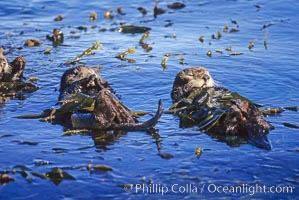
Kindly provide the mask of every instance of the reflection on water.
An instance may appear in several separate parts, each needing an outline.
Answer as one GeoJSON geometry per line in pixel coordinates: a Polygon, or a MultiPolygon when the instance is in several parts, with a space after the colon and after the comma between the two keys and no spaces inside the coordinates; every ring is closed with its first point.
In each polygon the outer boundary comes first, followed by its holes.
{"type": "Polygon", "coordinates": [[[95,133],[92,135],[92,139],[94,140],[95,147],[105,150],[109,149],[108,148],[107,146],[111,145],[115,142],[123,135],[127,134],[126,132],[118,131],[111,131],[107,132],[107,131],[105,132],[99,132],[95,133]]]}
{"type": "MultiPolygon", "coordinates": [[[[119,141],[120,137],[124,136],[125,135],[129,133],[122,131],[116,130],[114,131],[101,131],[93,132],[91,135],[94,142],[95,147],[105,151],[105,150],[109,150],[109,146],[114,144],[115,142],[119,141]]],[[[152,138],[151,141],[156,142],[157,148],[157,153],[160,153],[161,149],[161,138],[156,129],[151,131],[152,132],[144,133],[145,134],[151,135],[152,138]]]]}
{"type": "MultiPolygon", "coordinates": [[[[291,1],[184,1],[185,7],[181,9],[173,9],[166,7],[169,2],[159,1],[158,8],[165,10],[154,18],[154,2],[142,1],[103,2],[89,1],[84,3],[76,1],[61,2],[51,1],[22,1],[15,0],[0,3],[0,45],[5,51],[5,55],[10,61],[21,54],[27,61],[24,77],[38,77],[36,84],[41,88],[23,100],[12,99],[0,104],[0,174],[6,174],[15,180],[0,187],[0,199],[40,199],[46,196],[52,199],[93,199],[112,198],[116,199],[163,198],[230,198],[245,197],[263,198],[265,193],[250,194],[245,192],[235,194],[227,193],[210,192],[206,189],[201,193],[184,192],[180,193],[169,192],[165,195],[132,191],[124,190],[124,186],[132,184],[164,184],[170,187],[174,184],[184,185],[191,184],[198,186],[213,183],[220,186],[245,184],[252,185],[257,184],[270,186],[285,185],[298,188],[298,129],[286,127],[283,123],[298,125],[299,117],[298,112],[287,110],[275,117],[265,118],[276,128],[267,135],[274,148],[270,151],[265,151],[246,144],[236,147],[231,147],[199,131],[197,127],[179,128],[179,118],[164,113],[157,126],[158,134],[151,134],[140,132],[93,133],[63,137],[64,129],[61,125],[40,122],[36,119],[17,119],[13,117],[31,113],[40,113],[57,103],[59,83],[62,73],[71,66],[63,65],[66,61],[72,60],[95,42],[100,41],[104,49],[95,51],[93,55],[81,57],[80,62],[89,66],[102,66],[101,74],[121,96],[121,100],[132,110],[151,111],[155,110],[157,100],[162,98],[165,109],[171,106],[170,92],[175,75],[183,68],[202,65],[206,67],[221,85],[267,107],[298,106],[298,56],[295,50],[298,46],[297,31],[299,26],[297,10],[299,3],[291,1]],[[142,34],[127,34],[116,31],[123,25],[145,26],[151,28],[149,37],[143,41],[152,47],[150,51],[143,49],[140,41],[142,34]],[[51,35],[54,29],[59,29],[65,34],[62,45],[53,46],[52,41],[46,39],[46,35],[51,35]],[[73,178],[65,179],[57,186],[46,178],[39,178],[37,174],[44,176],[50,173],[53,176],[67,174],[73,178]],[[127,61],[114,58],[131,47],[136,47],[135,53],[126,55],[127,61]],[[24,47],[26,39],[38,39],[43,43],[36,47],[24,47]],[[113,170],[87,170],[89,165],[109,166],[113,170]],[[93,21],[88,20],[92,11],[97,12],[97,19],[93,21]],[[194,151],[199,147],[204,150],[198,159],[194,151]],[[107,19],[103,14],[111,9],[113,18],[107,19]],[[63,16],[62,21],[53,21],[58,14],[63,16]],[[36,165],[35,160],[43,160],[44,165],[36,165]],[[48,47],[52,50],[50,54],[43,54],[48,47]],[[161,66],[162,59],[166,56],[165,67],[161,66]],[[122,13],[117,12],[118,7],[122,7],[122,13]],[[143,15],[141,7],[148,12],[143,15]]],[[[293,199],[295,194],[276,192],[270,198],[293,199]]]]}

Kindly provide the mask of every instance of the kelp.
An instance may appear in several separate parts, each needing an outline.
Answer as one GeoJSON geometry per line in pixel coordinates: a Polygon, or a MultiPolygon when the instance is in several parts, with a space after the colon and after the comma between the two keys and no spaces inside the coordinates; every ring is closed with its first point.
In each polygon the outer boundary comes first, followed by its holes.
{"type": "Polygon", "coordinates": [[[95,21],[97,18],[97,13],[95,11],[91,11],[89,18],[90,21],[95,21]]]}
{"type": "Polygon", "coordinates": [[[15,94],[19,92],[33,92],[40,88],[31,83],[17,82],[0,82],[0,97],[2,93],[2,95],[9,96],[9,94],[15,94]]]}
{"type": "MultiPolygon", "coordinates": [[[[228,24],[228,23],[224,25],[222,31],[217,31],[217,33],[212,33],[211,35],[211,39],[215,40],[219,40],[226,36],[225,35],[224,33],[228,34],[228,33],[232,34],[240,31],[239,29],[239,25],[237,21],[238,20],[230,19],[230,26],[235,26],[231,28],[230,28],[228,24]]],[[[240,56],[244,54],[244,52],[236,51],[232,51],[232,47],[230,46],[225,48],[224,49],[229,52],[228,53],[227,56],[240,56]]],[[[258,39],[256,37],[248,42],[248,46],[247,47],[249,51],[252,51],[255,45],[256,41],[258,41],[258,39]]],[[[268,35],[268,31],[265,31],[264,33],[263,40],[263,44],[266,51],[268,49],[267,42],[268,35]]],[[[198,40],[203,44],[205,40],[205,36],[204,35],[200,35],[202,36],[199,36],[198,40]]],[[[212,57],[212,52],[216,50],[214,50],[211,49],[204,54],[208,56],[208,57],[212,57]]],[[[216,52],[220,54],[221,55],[223,55],[224,51],[218,49],[216,52]]],[[[268,27],[268,25],[270,26],[275,24],[269,23],[269,24],[262,28],[261,30],[268,27]]],[[[289,19],[283,19],[279,21],[282,22],[284,22],[288,20],[289,19]]],[[[212,42],[208,42],[208,45],[211,46],[212,42]]]]}
{"type": "Polygon", "coordinates": [[[165,70],[167,69],[166,62],[168,59],[168,54],[165,54],[161,62],[161,65],[164,71],[165,70]]]}
{"type": "Polygon", "coordinates": [[[182,54],[180,54],[179,59],[179,63],[183,65],[186,64],[188,64],[184,62],[185,60],[184,55],[182,54]]]}
{"type": "Polygon", "coordinates": [[[239,30],[234,28],[233,28],[229,30],[229,33],[232,33],[239,32],[239,30]]]}
{"type": "MultiPolygon", "coordinates": [[[[115,12],[112,10],[108,10],[104,13],[104,17],[109,20],[112,20],[114,17],[113,13],[115,12]]],[[[124,11],[123,10],[122,7],[118,7],[116,11],[117,11],[117,14],[124,15],[126,14],[122,12],[124,11]]]]}
{"type": "Polygon", "coordinates": [[[142,7],[139,7],[136,9],[142,13],[142,15],[146,15],[147,14],[147,10],[146,9],[142,7]]]}
{"type": "Polygon", "coordinates": [[[221,50],[216,50],[215,52],[220,54],[221,56],[223,53],[223,51],[221,50]]]}
{"type": "Polygon", "coordinates": [[[20,172],[21,176],[29,183],[33,183],[31,182],[33,181],[30,175],[24,170],[23,170],[21,171],[20,172]]]}
{"type": "Polygon", "coordinates": [[[73,59],[75,60],[65,62],[65,64],[69,65],[70,64],[75,64],[80,61],[80,59],[84,56],[89,56],[94,54],[93,51],[94,50],[98,50],[102,49],[102,44],[98,41],[97,41],[89,48],[88,48],[85,50],[80,54],[73,59]]]}
{"type": "Polygon", "coordinates": [[[137,62],[133,59],[129,59],[125,57],[129,54],[134,54],[136,52],[136,48],[134,47],[129,47],[131,48],[127,48],[129,49],[121,53],[114,57],[123,61],[128,61],[129,63],[133,63],[137,62]]]}
{"type": "Polygon", "coordinates": [[[48,48],[44,50],[44,54],[51,54],[51,50],[52,49],[48,48]]]}
{"type": "Polygon", "coordinates": [[[43,43],[39,40],[37,39],[27,39],[25,42],[24,46],[33,47],[39,46],[43,43]]]}
{"type": "Polygon", "coordinates": [[[166,63],[169,58],[170,57],[175,56],[179,56],[180,63],[182,62],[181,59],[183,56],[183,54],[173,53],[167,53],[167,55],[166,53],[162,59],[161,63],[159,64],[162,66],[163,70],[165,70],[169,67],[166,66],[166,63]]]}
{"type": "Polygon", "coordinates": [[[238,28],[238,22],[236,20],[232,19],[230,19],[230,21],[231,23],[236,25],[238,28]]]}
{"type": "Polygon", "coordinates": [[[280,107],[268,108],[260,109],[260,112],[265,116],[275,116],[281,113],[286,110],[297,112],[298,111],[298,107],[296,106],[287,106],[285,107],[280,107]]]}
{"type": "Polygon", "coordinates": [[[104,17],[107,19],[112,19],[115,17],[112,15],[113,11],[114,10],[109,10],[104,13],[104,17]]]}
{"type": "Polygon", "coordinates": [[[155,1],[154,10],[154,15],[153,15],[155,19],[158,15],[164,14],[166,11],[163,9],[158,7],[158,0],[155,1]]]}
{"type": "Polygon", "coordinates": [[[54,109],[56,108],[46,109],[43,113],[39,114],[31,114],[19,116],[18,116],[14,118],[28,119],[41,118],[41,121],[45,121],[46,122],[61,118],[68,114],[70,114],[76,111],[90,112],[93,111],[94,107],[94,98],[84,94],[80,93],[76,93],[76,94],[71,95],[67,100],[63,101],[60,108],[54,109]]]}
{"type": "Polygon", "coordinates": [[[220,31],[217,32],[217,38],[214,33],[213,35],[212,33],[211,38],[214,39],[220,40],[222,36],[222,32],[220,31]]]}
{"type": "Polygon", "coordinates": [[[126,25],[125,26],[121,26],[118,30],[118,32],[129,34],[141,33],[145,33],[150,30],[151,30],[151,28],[142,26],[126,25]]]}
{"type": "Polygon", "coordinates": [[[199,95],[202,91],[202,88],[199,88],[190,93],[188,97],[184,98],[178,102],[174,102],[170,108],[169,109],[169,110],[163,112],[168,114],[172,113],[174,114],[180,111],[186,110],[195,109],[195,105],[191,103],[194,101],[195,97],[199,95]]]}
{"type": "Polygon", "coordinates": [[[218,31],[217,34],[217,38],[218,40],[221,39],[222,35],[222,32],[218,31]]]}
{"type": "Polygon", "coordinates": [[[228,32],[229,28],[227,24],[225,24],[223,28],[223,32],[228,32]]]}
{"type": "Polygon", "coordinates": [[[53,46],[57,46],[63,43],[64,39],[64,35],[62,31],[58,29],[54,29],[52,33],[52,35],[47,35],[47,39],[51,41],[52,41],[53,45],[53,46]]]}
{"type": "Polygon", "coordinates": [[[54,19],[54,21],[62,21],[64,17],[61,15],[57,15],[54,19]]]}
{"type": "Polygon", "coordinates": [[[226,47],[225,50],[228,51],[232,51],[232,47],[230,46],[228,47],[226,47]]]}
{"type": "Polygon", "coordinates": [[[204,36],[200,36],[199,39],[200,42],[203,43],[204,43],[204,36]]]}
{"type": "Polygon", "coordinates": [[[199,147],[196,147],[195,154],[198,159],[202,154],[203,151],[201,147],[197,146],[199,147]]]}
{"type": "Polygon", "coordinates": [[[91,169],[95,171],[99,171],[97,170],[104,171],[111,171],[112,169],[113,168],[107,165],[103,165],[97,164],[98,165],[94,165],[91,169]]]}
{"type": "Polygon", "coordinates": [[[233,52],[229,55],[232,56],[239,56],[245,54],[241,52],[233,52]]]}
{"type": "Polygon", "coordinates": [[[169,160],[170,159],[174,158],[174,156],[172,154],[168,153],[159,153],[159,156],[163,159],[169,160]]]}
{"type": "Polygon", "coordinates": [[[151,112],[143,111],[130,111],[130,114],[133,115],[133,116],[138,118],[139,117],[145,116],[146,115],[151,114],[151,112]]]}
{"type": "MultiPolygon", "coordinates": [[[[32,183],[34,177],[39,177],[37,178],[48,180],[52,182],[56,185],[58,185],[64,180],[76,180],[73,176],[66,172],[61,168],[57,167],[52,168],[51,171],[44,173],[35,172],[31,169],[22,165],[17,165],[12,168],[8,167],[7,167],[5,171],[0,171],[0,183],[1,185],[5,185],[11,182],[12,182],[16,180],[9,174],[20,174],[20,176],[24,178],[28,183],[32,183]],[[21,169],[16,169],[19,168],[21,169]],[[27,172],[30,171],[32,172],[27,172]]],[[[109,166],[106,166],[107,170],[105,171],[109,171],[109,166]]],[[[105,165],[103,165],[103,170],[105,170],[105,165]]],[[[79,168],[77,167],[67,167],[70,168],[79,168]]],[[[40,164],[42,165],[37,165],[39,166],[44,165],[46,164],[40,164]]],[[[82,167],[83,166],[79,167],[82,168],[82,167]]]]}
{"type": "Polygon", "coordinates": [[[44,174],[42,174],[34,172],[30,173],[34,176],[38,177],[42,179],[46,179],[51,181],[52,182],[56,185],[58,185],[64,180],[75,180],[75,178],[66,172],[61,169],[62,168],[55,167],[50,171],[44,174]]]}
{"type": "Polygon", "coordinates": [[[147,52],[152,50],[152,49],[151,45],[148,44],[143,41],[148,38],[150,34],[150,32],[148,31],[145,33],[144,33],[139,41],[139,43],[143,49],[145,49],[147,52]]]}
{"type": "Polygon", "coordinates": [[[61,136],[69,136],[78,135],[82,135],[89,134],[90,132],[90,130],[86,129],[71,129],[73,130],[68,130],[64,132],[61,136]]]}
{"type": "Polygon", "coordinates": [[[38,142],[25,141],[19,140],[13,140],[10,142],[15,142],[21,145],[29,145],[34,146],[38,145],[38,142]]]}
{"type": "Polygon", "coordinates": [[[265,116],[274,116],[279,114],[284,111],[283,108],[281,108],[277,107],[279,108],[268,108],[260,109],[260,112],[265,116]]]}
{"type": "MultiPolygon", "coordinates": [[[[76,112],[85,113],[90,113],[94,111],[95,101],[94,97],[80,93],[76,93],[76,94],[71,95],[65,100],[61,102],[60,101],[61,105],[59,108],[53,108],[44,110],[43,113],[39,114],[29,114],[20,116],[16,116],[15,118],[26,119],[30,119],[41,118],[41,121],[47,122],[51,122],[56,119],[59,119],[65,117],[65,116],[76,112]]],[[[120,102],[118,102],[123,108],[127,109],[132,116],[137,117],[137,118],[151,113],[152,112],[138,111],[130,111],[125,105],[120,102]]],[[[85,130],[80,129],[78,130],[73,130],[69,132],[65,132],[64,135],[67,135],[76,134],[76,131],[81,132],[85,132],[85,130]]]]}
{"type": "Polygon", "coordinates": [[[121,15],[125,15],[124,11],[123,13],[123,8],[122,7],[118,7],[117,9],[117,13],[121,15]]]}
{"type": "MultiPolygon", "coordinates": [[[[213,89],[209,88],[198,88],[192,92],[186,97],[177,102],[174,103],[167,112],[173,113],[172,112],[172,110],[176,110],[178,111],[194,107],[196,103],[197,104],[205,106],[212,106],[207,104],[208,103],[209,103],[211,97],[211,93],[208,91],[213,89]]],[[[240,99],[248,102],[258,107],[261,107],[261,105],[255,103],[243,96],[236,92],[229,92],[225,89],[223,88],[219,88],[213,91],[221,90],[225,91],[221,96],[221,98],[217,98],[217,102],[221,104],[223,106],[230,106],[231,104],[230,100],[233,99],[240,99]]],[[[260,110],[261,113],[266,112],[267,112],[267,108],[260,110]]],[[[294,109],[297,107],[286,107],[289,108],[294,109]]]]}
{"type": "Polygon", "coordinates": [[[296,106],[286,106],[288,107],[283,107],[284,109],[293,111],[297,112],[298,111],[298,107],[296,106]]]}
{"type": "Polygon", "coordinates": [[[200,88],[195,90],[185,98],[181,99],[179,102],[175,102],[166,113],[171,113],[178,114],[181,120],[182,119],[183,120],[182,127],[187,127],[196,122],[200,122],[198,126],[203,126],[213,118],[214,118],[214,113],[210,112],[203,111],[197,110],[199,104],[201,106],[206,106],[210,107],[209,103],[210,99],[210,98],[207,92],[207,88],[200,88]],[[186,123],[186,125],[183,124],[186,123]]]}
{"type": "Polygon", "coordinates": [[[281,123],[286,127],[291,128],[299,129],[299,126],[291,123],[283,122],[285,123],[281,123]]]}
{"type": "MultiPolygon", "coordinates": [[[[15,181],[15,179],[12,175],[18,174],[25,179],[28,183],[32,183],[33,182],[35,177],[45,180],[48,180],[52,182],[56,185],[59,185],[62,181],[67,180],[76,180],[76,178],[69,173],[64,170],[68,169],[86,171],[87,169],[90,173],[97,172],[108,172],[113,170],[114,169],[110,166],[105,164],[92,164],[92,161],[88,163],[89,164],[79,166],[75,166],[55,167],[51,168],[50,170],[43,173],[34,171],[30,168],[24,165],[17,165],[12,168],[10,167],[6,167],[5,170],[0,170],[0,183],[1,185],[5,185],[11,182],[15,181]]],[[[43,160],[35,160],[34,162],[36,166],[41,166],[53,164],[52,162],[43,160]]]]}
{"type": "Polygon", "coordinates": [[[254,46],[254,44],[256,40],[257,39],[254,39],[250,41],[248,47],[249,51],[250,49],[251,51],[254,46]]]}
{"type": "Polygon", "coordinates": [[[212,51],[210,50],[208,50],[206,54],[209,58],[210,57],[212,56],[212,51]]]}
{"type": "Polygon", "coordinates": [[[5,185],[12,181],[14,181],[14,178],[13,178],[5,173],[1,173],[0,176],[0,183],[1,185],[5,185]]]}
{"type": "Polygon", "coordinates": [[[168,4],[167,7],[171,9],[181,9],[185,7],[186,5],[182,3],[178,2],[176,2],[174,3],[168,4]]]}
{"type": "Polygon", "coordinates": [[[24,99],[24,93],[31,93],[39,89],[40,88],[31,83],[27,82],[0,82],[0,104],[2,101],[2,97],[4,102],[10,98],[15,98],[24,99]]]}
{"type": "Polygon", "coordinates": [[[277,19],[273,21],[267,23],[263,25],[261,29],[259,30],[263,30],[271,26],[275,25],[279,23],[284,23],[289,21],[291,19],[285,18],[287,19],[277,19]]]}
{"type": "Polygon", "coordinates": [[[265,50],[269,49],[268,48],[267,43],[268,33],[267,30],[264,34],[263,38],[264,40],[264,42],[263,42],[265,50]]]}

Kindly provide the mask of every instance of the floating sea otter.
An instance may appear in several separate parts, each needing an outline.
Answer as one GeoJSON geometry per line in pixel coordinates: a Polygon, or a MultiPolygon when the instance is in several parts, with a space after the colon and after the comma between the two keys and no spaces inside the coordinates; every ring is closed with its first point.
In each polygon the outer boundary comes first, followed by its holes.
{"type": "Polygon", "coordinates": [[[0,48],[0,81],[5,82],[11,82],[20,81],[22,77],[26,62],[24,58],[20,56],[14,59],[14,61],[10,63],[9,64],[7,60],[3,55],[3,50],[4,49],[0,48]]]}
{"type": "Polygon", "coordinates": [[[5,57],[3,55],[3,50],[4,49],[0,48],[0,103],[10,98],[11,97],[15,97],[22,98],[23,96],[23,92],[31,92],[35,91],[39,88],[31,83],[27,83],[22,81],[23,77],[23,72],[26,64],[26,60],[21,56],[19,56],[9,63],[5,57]]]}
{"type": "Polygon", "coordinates": [[[51,109],[45,110],[43,114],[39,115],[28,115],[18,117],[20,118],[43,118],[43,121],[51,121],[55,123],[61,123],[65,125],[70,123],[72,129],[112,130],[135,131],[145,131],[152,130],[157,123],[163,112],[161,99],[159,102],[158,109],[154,117],[147,121],[141,123],[137,122],[131,111],[119,101],[110,85],[106,81],[101,78],[96,70],[92,68],[84,66],[79,66],[66,70],[62,76],[60,86],[60,91],[59,100],[61,107],[58,109],[51,109]]]}
{"type": "Polygon", "coordinates": [[[224,141],[233,146],[241,143],[248,142],[260,148],[271,150],[271,145],[267,138],[267,134],[272,127],[266,120],[264,120],[256,105],[249,100],[224,88],[218,87],[215,86],[214,81],[208,71],[202,67],[194,67],[182,70],[177,75],[173,84],[173,88],[171,94],[174,103],[171,109],[180,116],[180,123],[181,127],[191,126],[195,125],[199,126],[200,130],[209,134],[222,141],[224,141]]]}
{"type": "MultiPolygon", "coordinates": [[[[97,129],[106,130],[121,130],[132,131],[147,130],[151,129],[155,126],[162,114],[162,104],[160,99],[158,109],[153,118],[145,122],[139,123],[136,120],[129,109],[120,102],[114,94],[113,90],[107,82],[100,77],[96,70],[85,66],[78,66],[65,71],[61,79],[59,100],[64,104],[68,103],[82,94],[93,98],[89,100],[94,107],[90,113],[76,112],[71,115],[72,127],[77,128],[97,129]]],[[[88,98],[84,98],[86,103],[88,98]]]]}

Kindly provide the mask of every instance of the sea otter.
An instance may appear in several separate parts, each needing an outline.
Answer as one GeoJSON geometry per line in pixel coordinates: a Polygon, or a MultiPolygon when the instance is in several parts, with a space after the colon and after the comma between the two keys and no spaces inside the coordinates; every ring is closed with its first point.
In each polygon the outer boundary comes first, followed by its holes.
{"type": "Polygon", "coordinates": [[[174,81],[171,96],[174,103],[171,109],[180,116],[180,123],[182,127],[197,125],[201,131],[213,136],[220,140],[224,141],[233,146],[248,142],[260,148],[271,150],[271,144],[267,138],[267,134],[272,127],[261,115],[256,104],[245,98],[224,88],[215,86],[215,83],[208,70],[202,67],[193,67],[191,68],[186,68],[178,73],[174,81]]]}
{"type": "Polygon", "coordinates": [[[26,62],[24,58],[20,56],[15,59],[14,60],[13,62],[9,63],[3,54],[3,50],[4,49],[0,48],[0,81],[5,82],[7,82],[20,81],[22,77],[26,62]]]}
{"type": "Polygon", "coordinates": [[[57,113],[57,117],[70,115],[72,128],[81,129],[83,128],[88,129],[111,130],[140,131],[148,130],[152,129],[157,123],[162,114],[162,103],[160,99],[158,109],[153,118],[145,122],[138,123],[127,107],[122,104],[107,81],[103,80],[95,69],[85,66],[78,66],[73,68],[66,70],[62,76],[60,84],[59,94],[59,100],[62,104],[61,112],[57,113]],[[83,102],[89,101],[89,107],[93,107],[91,111],[87,111],[82,104],[78,103],[78,97],[82,103],[83,102]],[[71,107],[68,105],[78,105],[79,106],[69,108],[71,107]],[[65,109],[66,106],[69,110],[65,109]]]}
{"type": "Polygon", "coordinates": [[[21,56],[19,56],[12,61],[13,62],[8,62],[6,58],[4,57],[2,48],[0,48],[0,98],[1,96],[0,102],[4,101],[10,98],[11,97],[20,97],[20,99],[23,95],[23,92],[31,92],[35,91],[39,88],[31,83],[27,83],[22,81],[23,77],[23,72],[25,68],[26,62],[26,60],[21,56]]]}
{"type": "Polygon", "coordinates": [[[59,101],[63,101],[64,99],[69,97],[71,95],[77,93],[81,93],[93,96],[97,95],[99,91],[103,89],[107,89],[114,93],[113,89],[110,86],[107,81],[103,80],[99,74],[98,71],[92,68],[85,66],[78,66],[69,69],[64,72],[61,78],[59,93],[60,91],[59,97],[59,101]]]}

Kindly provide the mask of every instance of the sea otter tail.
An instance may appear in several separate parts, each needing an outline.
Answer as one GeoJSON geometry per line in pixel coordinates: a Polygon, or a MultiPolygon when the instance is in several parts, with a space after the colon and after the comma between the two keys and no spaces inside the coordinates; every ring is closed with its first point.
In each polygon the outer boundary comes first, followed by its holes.
{"type": "Polygon", "coordinates": [[[158,108],[156,112],[155,116],[147,121],[138,123],[134,123],[118,124],[112,126],[107,129],[117,130],[132,131],[148,131],[154,128],[161,116],[163,112],[162,100],[160,99],[158,103],[158,108]]]}

